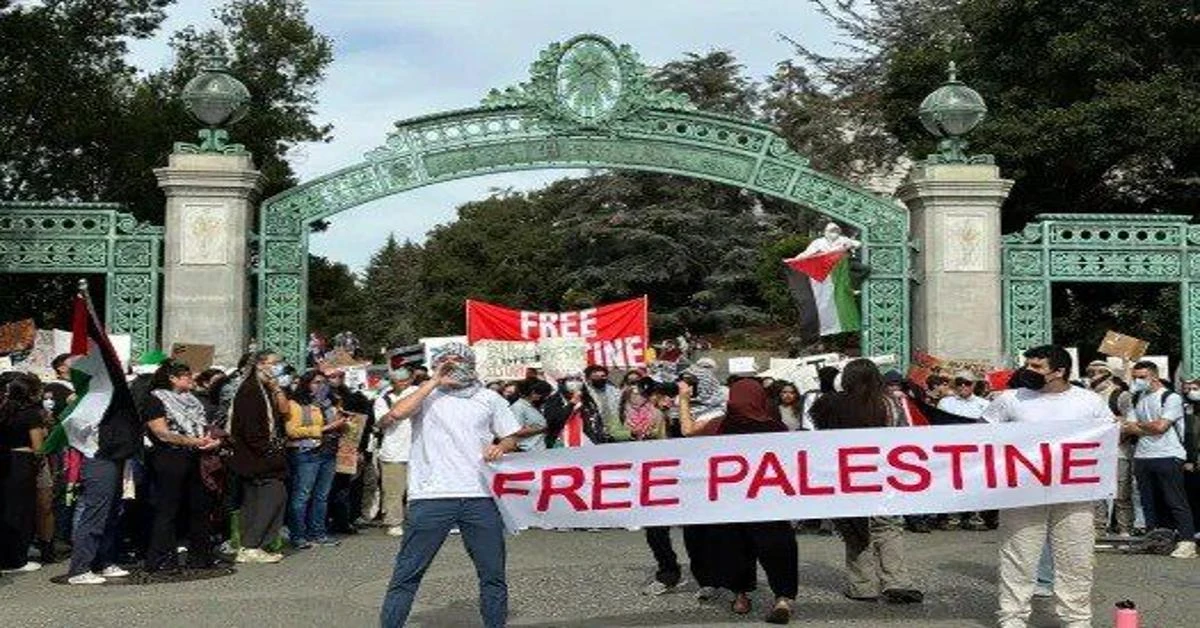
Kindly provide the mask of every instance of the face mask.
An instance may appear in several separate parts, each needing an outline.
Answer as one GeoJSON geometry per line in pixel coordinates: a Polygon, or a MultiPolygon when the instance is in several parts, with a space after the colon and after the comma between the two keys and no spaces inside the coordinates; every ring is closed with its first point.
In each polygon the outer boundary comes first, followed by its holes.
{"type": "Polygon", "coordinates": [[[583,386],[582,382],[575,380],[569,380],[564,383],[565,390],[569,393],[574,393],[578,392],[582,390],[583,386]]]}
{"type": "Polygon", "coordinates": [[[43,399],[42,405],[44,409],[48,412],[53,412],[55,405],[54,399],[43,399]]]}
{"type": "Polygon", "coordinates": [[[277,378],[278,378],[284,375],[286,371],[286,365],[282,363],[276,363],[272,368],[271,374],[277,378]]]}
{"type": "Polygon", "coordinates": [[[286,388],[291,386],[293,380],[291,375],[286,373],[281,375],[276,378],[277,385],[282,388],[286,388]]]}
{"type": "Polygon", "coordinates": [[[1026,368],[1021,368],[1017,376],[1017,382],[1018,386],[1031,390],[1038,391],[1045,387],[1047,383],[1046,376],[1043,374],[1035,372],[1026,368]]]}
{"type": "Polygon", "coordinates": [[[825,238],[831,241],[837,240],[840,235],[840,232],[834,230],[830,230],[825,232],[825,238]]]}
{"type": "Polygon", "coordinates": [[[1200,389],[1192,390],[1188,391],[1187,396],[1188,400],[1200,402],[1200,389]]]}
{"type": "Polygon", "coordinates": [[[1137,378],[1132,381],[1130,385],[1131,392],[1140,393],[1149,390],[1150,386],[1148,381],[1143,378],[1137,378]]]}
{"type": "Polygon", "coordinates": [[[1108,380],[1112,376],[1108,373],[1104,372],[1089,375],[1089,379],[1092,387],[1096,387],[1108,380]]]}
{"type": "Polygon", "coordinates": [[[326,400],[329,396],[330,392],[330,388],[328,384],[320,384],[317,388],[314,394],[314,398],[319,401],[326,400]]]}
{"type": "Polygon", "coordinates": [[[596,388],[602,390],[607,386],[608,382],[606,379],[594,379],[590,381],[591,385],[596,388]]]}

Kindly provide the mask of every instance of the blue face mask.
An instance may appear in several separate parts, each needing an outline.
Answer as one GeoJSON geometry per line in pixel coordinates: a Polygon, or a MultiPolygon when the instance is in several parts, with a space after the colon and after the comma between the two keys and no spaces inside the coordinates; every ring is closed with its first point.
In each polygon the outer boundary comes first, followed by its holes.
{"type": "Polygon", "coordinates": [[[1148,380],[1141,378],[1137,378],[1132,381],[1130,385],[1131,392],[1137,393],[1146,392],[1150,387],[1148,380]]]}
{"type": "Polygon", "coordinates": [[[278,378],[284,375],[286,371],[286,365],[282,363],[276,363],[272,369],[272,375],[277,378],[278,378]]]}

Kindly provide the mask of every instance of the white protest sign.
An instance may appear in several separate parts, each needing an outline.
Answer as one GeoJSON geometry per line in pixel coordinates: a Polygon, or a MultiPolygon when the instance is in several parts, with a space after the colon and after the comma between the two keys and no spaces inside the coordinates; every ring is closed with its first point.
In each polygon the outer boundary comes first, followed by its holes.
{"type": "Polygon", "coordinates": [[[468,344],[466,336],[450,336],[446,337],[438,337],[422,338],[418,341],[424,346],[424,365],[429,368],[432,368],[432,351],[436,348],[447,344],[454,343],[468,344]]]}
{"type": "Polygon", "coordinates": [[[510,531],[529,528],[570,528],[652,526],[898,515],[1002,509],[1054,503],[1087,502],[1111,498],[1115,493],[1118,428],[1114,423],[1091,421],[1051,421],[1041,422],[794,432],[666,440],[531,452],[506,457],[484,468],[492,494],[510,531]]]}
{"type": "Polygon", "coordinates": [[[536,364],[539,359],[538,346],[536,342],[516,341],[498,341],[485,340],[476,343],[473,347],[475,351],[477,371],[483,381],[499,381],[524,379],[527,369],[536,364]]]}
{"type": "Polygon", "coordinates": [[[355,367],[348,367],[343,369],[344,375],[344,383],[351,391],[359,391],[367,388],[368,377],[367,368],[364,366],[357,366],[355,367]]]}
{"type": "Polygon", "coordinates": [[[587,341],[582,338],[548,337],[540,340],[537,345],[540,367],[545,375],[554,380],[561,379],[567,376],[581,374],[587,365],[587,341]]]}
{"type": "Polygon", "coordinates": [[[757,366],[754,357],[735,357],[728,360],[728,373],[733,374],[744,374],[757,372],[757,366]]]}
{"type": "Polygon", "coordinates": [[[1077,347],[1068,347],[1066,350],[1072,358],[1072,368],[1069,376],[1069,380],[1076,381],[1080,379],[1080,372],[1079,353],[1077,347]]]}

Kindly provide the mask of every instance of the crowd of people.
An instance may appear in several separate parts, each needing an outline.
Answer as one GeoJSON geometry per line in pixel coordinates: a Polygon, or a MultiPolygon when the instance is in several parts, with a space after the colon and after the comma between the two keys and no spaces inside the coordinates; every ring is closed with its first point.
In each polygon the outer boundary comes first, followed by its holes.
{"type": "MultiPolygon", "coordinates": [[[[1093,540],[1110,534],[1132,536],[1159,529],[1173,530],[1172,557],[1189,558],[1196,554],[1194,521],[1200,514],[1197,432],[1200,428],[1200,379],[1174,391],[1149,361],[1134,364],[1125,382],[1102,361],[1087,365],[1085,381],[1070,382],[1071,357],[1057,346],[1031,350],[1003,393],[969,373],[933,373],[921,387],[864,359],[820,369],[816,390],[740,372],[721,380],[712,359],[663,364],[623,373],[617,383],[602,365],[553,381],[533,369],[520,382],[479,382],[471,348],[454,343],[438,348],[428,369],[418,364],[397,365],[377,391],[350,390],[338,368],[296,370],[268,351],[245,355],[235,370],[211,369],[198,373],[161,355],[145,357],[129,385],[140,428],[123,452],[65,450],[42,455],[47,432],[73,402],[68,355],[54,360],[58,380],[49,383],[24,373],[0,373],[0,569],[28,573],[70,551],[69,583],[83,586],[129,576],[130,563],[153,575],[212,568],[222,562],[279,563],[288,554],[338,545],[337,537],[374,525],[403,540],[380,619],[385,626],[403,626],[425,571],[447,535],[460,532],[478,569],[485,625],[504,626],[507,610],[503,525],[482,476],[483,463],[511,453],[622,442],[795,431],[917,426],[910,401],[966,421],[1037,421],[1071,418],[1121,422],[1118,494],[1111,503],[1054,505],[997,512],[852,518],[826,522],[780,521],[683,526],[682,537],[698,600],[713,600],[721,589],[732,592],[731,612],[749,614],[760,565],[775,600],[764,616],[769,623],[788,623],[798,594],[797,532],[836,532],[845,546],[846,598],[908,605],[924,600],[908,573],[903,534],[941,529],[1000,530],[1000,617],[1002,626],[1024,626],[1031,596],[1041,593],[1058,597],[1060,614],[1070,627],[1089,625],[1093,540]],[[338,462],[346,438],[357,438],[351,473],[338,462]]],[[[667,527],[643,530],[656,570],[642,593],[656,595],[677,591],[686,579],[667,527]]]]}

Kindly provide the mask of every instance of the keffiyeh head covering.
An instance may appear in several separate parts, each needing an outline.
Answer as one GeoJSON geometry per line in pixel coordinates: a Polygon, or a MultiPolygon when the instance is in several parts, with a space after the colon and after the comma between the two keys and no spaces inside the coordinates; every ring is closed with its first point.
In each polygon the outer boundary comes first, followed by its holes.
{"type": "Polygon", "coordinates": [[[704,420],[725,414],[726,410],[727,394],[713,373],[709,369],[692,367],[684,371],[684,374],[693,376],[697,382],[696,389],[691,401],[691,406],[696,420],[704,420]]]}
{"type": "Polygon", "coordinates": [[[447,391],[457,395],[466,396],[473,395],[481,385],[476,368],[476,357],[474,351],[465,343],[451,342],[432,349],[432,369],[435,374],[447,359],[455,358],[459,360],[449,374],[454,383],[447,391]]]}

